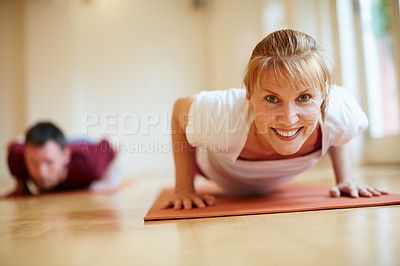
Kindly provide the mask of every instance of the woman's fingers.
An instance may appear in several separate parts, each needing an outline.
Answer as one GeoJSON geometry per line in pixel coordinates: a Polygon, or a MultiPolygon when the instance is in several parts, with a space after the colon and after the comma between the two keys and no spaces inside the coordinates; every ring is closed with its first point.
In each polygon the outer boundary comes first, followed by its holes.
{"type": "Polygon", "coordinates": [[[203,199],[205,203],[209,206],[213,206],[215,203],[215,197],[207,194],[205,194],[204,196],[203,194],[203,199]]]}
{"type": "Polygon", "coordinates": [[[358,191],[359,195],[365,197],[373,197],[374,194],[370,192],[368,188],[359,188],[358,191]]]}
{"type": "Polygon", "coordinates": [[[193,200],[194,205],[198,207],[199,208],[205,208],[206,206],[202,199],[199,197],[195,197],[193,200]]]}
{"type": "Polygon", "coordinates": [[[342,195],[348,195],[355,198],[358,197],[358,192],[356,188],[351,186],[335,186],[331,188],[329,192],[332,197],[338,197],[342,195]]]}
{"type": "Polygon", "coordinates": [[[331,197],[339,197],[341,194],[339,188],[336,186],[335,186],[331,188],[329,192],[331,197]]]}
{"type": "Polygon", "coordinates": [[[185,197],[183,200],[183,208],[187,210],[190,209],[192,209],[193,204],[192,199],[188,198],[185,197]]]}
{"type": "Polygon", "coordinates": [[[349,189],[349,193],[347,193],[351,196],[350,197],[354,198],[358,198],[359,196],[359,192],[357,188],[355,187],[350,187],[349,189]]]}
{"type": "Polygon", "coordinates": [[[336,186],[332,187],[329,192],[331,197],[337,197],[343,195],[347,195],[354,198],[363,197],[372,197],[376,196],[387,195],[388,193],[375,188],[363,185],[359,185],[354,183],[348,182],[343,182],[345,183],[341,183],[336,186]]]}
{"type": "Polygon", "coordinates": [[[339,185],[339,188],[341,192],[348,195],[353,198],[358,198],[359,196],[359,191],[357,186],[353,183],[349,183],[344,183],[343,186],[339,185]]]}
{"type": "Polygon", "coordinates": [[[160,209],[167,209],[171,207],[173,207],[173,205],[171,201],[169,200],[164,201],[160,206],[160,209]]]}
{"type": "Polygon", "coordinates": [[[182,207],[182,200],[181,199],[177,199],[174,201],[174,205],[173,208],[176,209],[181,209],[182,207]]]}
{"type": "Polygon", "coordinates": [[[380,193],[382,194],[380,195],[388,195],[389,193],[385,191],[379,189],[373,188],[380,193]]]}
{"type": "Polygon", "coordinates": [[[200,196],[196,194],[195,195],[191,195],[181,196],[171,201],[172,200],[167,200],[163,202],[160,206],[160,209],[165,209],[172,208],[177,210],[182,209],[191,209],[194,207],[200,208],[204,208],[208,206],[211,206],[215,204],[215,197],[210,195],[206,195],[200,196]]]}
{"type": "Polygon", "coordinates": [[[191,209],[192,207],[205,208],[206,206],[210,206],[214,204],[214,197],[207,195],[205,195],[201,197],[197,195],[191,195],[190,198],[186,198],[187,200],[187,205],[185,205],[185,209],[191,209]]]}

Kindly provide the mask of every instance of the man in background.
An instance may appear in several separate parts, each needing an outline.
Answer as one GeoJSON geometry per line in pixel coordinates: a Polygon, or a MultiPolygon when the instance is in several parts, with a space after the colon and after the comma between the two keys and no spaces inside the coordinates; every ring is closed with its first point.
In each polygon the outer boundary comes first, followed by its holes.
{"type": "Polygon", "coordinates": [[[36,187],[38,192],[43,193],[51,191],[58,191],[80,189],[89,189],[95,192],[111,192],[119,186],[121,181],[121,177],[116,162],[117,153],[109,141],[104,139],[99,142],[95,143],[79,141],[67,143],[63,133],[58,127],[49,122],[39,122],[28,130],[25,137],[13,140],[8,146],[8,165],[11,173],[17,182],[15,190],[6,196],[11,197],[15,197],[29,195],[33,194],[28,185],[31,181],[36,187]]]}

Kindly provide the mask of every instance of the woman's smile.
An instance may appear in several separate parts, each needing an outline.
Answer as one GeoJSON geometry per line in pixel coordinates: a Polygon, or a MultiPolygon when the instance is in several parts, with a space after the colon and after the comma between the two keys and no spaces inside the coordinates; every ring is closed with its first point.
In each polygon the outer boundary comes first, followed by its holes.
{"type": "Polygon", "coordinates": [[[286,141],[290,141],[294,139],[299,135],[301,131],[304,127],[295,128],[289,129],[280,129],[271,127],[273,128],[271,128],[279,139],[286,141]]]}

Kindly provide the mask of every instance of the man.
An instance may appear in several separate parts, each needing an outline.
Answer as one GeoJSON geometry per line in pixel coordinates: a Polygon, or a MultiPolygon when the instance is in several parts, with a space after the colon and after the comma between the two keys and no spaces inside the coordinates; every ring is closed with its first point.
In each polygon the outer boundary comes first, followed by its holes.
{"type": "Polygon", "coordinates": [[[56,191],[88,188],[92,191],[99,192],[108,192],[118,187],[120,183],[120,177],[118,169],[116,165],[116,153],[108,140],[102,140],[98,143],[80,142],[75,142],[67,143],[63,134],[60,129],[53,124],[48,122],[39,122],[27,131],[25,139],[16,139],[9,144],[8,149],[8,165],[11,173],[15,178],[17,182],[16,189],[7,196],[12,197],[23,196],[32,194],[28,186],[30,180],[36,186],[39,193],[51,191],[56,191]]]}

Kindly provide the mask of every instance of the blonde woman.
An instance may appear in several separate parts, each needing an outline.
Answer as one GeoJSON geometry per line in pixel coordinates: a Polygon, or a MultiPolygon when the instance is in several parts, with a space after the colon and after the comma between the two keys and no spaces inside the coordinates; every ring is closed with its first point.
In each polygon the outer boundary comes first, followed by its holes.
{"type": "Polygon", "coordinates": [[[314,39],[307,34],[289,29],[272,32],[256,46],[251,56],[244,79],[245,89],[233,89],[217,91],[205,91],[190,97],[178,99],[175,103],[172,122],[174,153],[176,176],[175,197],[164,203],[163,208],[188,209],[195,207],[203,208],[215,204],[215,198],[210,195],[197,195],[194,186],[194,176],[198,173],[212,180],[228,193],[235,195],[246,195],[267,193],[280,184],[291,179],[312,166],[326,153],[330,155],[336,178],[336,185],[329,190],[332,197],[347,195],[351,197],[368,197],[377,196],[387,193],[377,189],[356,183],[352,174],[349,154],[346,148],[346,143],[364,131],[368,125],[367,117],[347,90],[335,85],[330,85],[330,71],[323,53],[314,39]]]}

